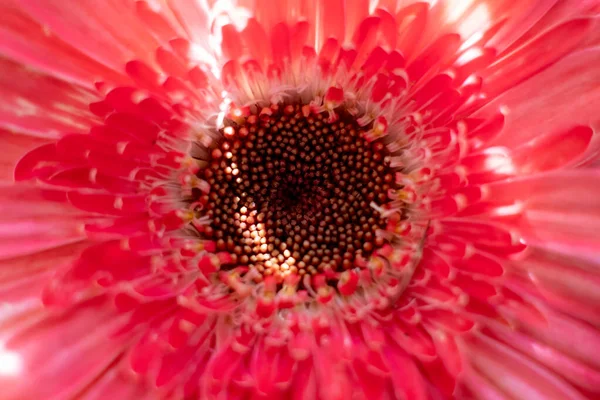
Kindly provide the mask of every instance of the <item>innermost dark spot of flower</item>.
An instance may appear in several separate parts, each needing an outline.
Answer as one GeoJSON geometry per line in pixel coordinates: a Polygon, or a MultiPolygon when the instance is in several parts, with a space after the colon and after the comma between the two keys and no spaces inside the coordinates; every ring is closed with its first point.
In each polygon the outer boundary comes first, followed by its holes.
{"type": "Polygon", "coordinates": [[[344,111],[337,111],[338,119],[334,122],[328,122],[328,113],[303,115],[301,104],[272,107],[259,115],[251,115],[239,124],[231,122],[221,131],[223,139],[213,148],[206,167],[197,174],[211,185],[207,197],[207,216],[213,221],[205,234],[216,242],[217,250],[231,252],[235,265],[246,265],[257,270],[264,276],[271,275],[282,278],[290,274],[311,275],[326,271],[340,272],[354,267],[357,256],[368,258],[373,251],[385,243],[375,231],[385,228],[385,222],[369,204],[373,201],[378,204],[387,202],[387,191],[393,188],[394,174],[384,161],[388,150],[379,142],[369,142],[362,137],[370,127],[360,127],[353,116],[344,111]]]}

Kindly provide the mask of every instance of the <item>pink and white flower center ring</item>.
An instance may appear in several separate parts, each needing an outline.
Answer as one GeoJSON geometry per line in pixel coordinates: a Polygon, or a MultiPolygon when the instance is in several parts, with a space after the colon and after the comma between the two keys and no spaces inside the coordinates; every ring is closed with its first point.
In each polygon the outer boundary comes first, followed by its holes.
{"type": "Polygon", "coordinates": [[[0,0],[0,400],[274,399],[333,400],[545,400],[600,399],[600,0],[0,0]]]}

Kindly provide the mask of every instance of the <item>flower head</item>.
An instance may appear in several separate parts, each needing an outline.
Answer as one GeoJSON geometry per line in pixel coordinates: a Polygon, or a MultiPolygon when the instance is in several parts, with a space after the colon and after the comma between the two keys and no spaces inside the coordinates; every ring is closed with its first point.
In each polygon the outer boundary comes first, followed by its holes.
{"type": "Polygon", "coordinates": [[[600,333],[598,253],[599,161],[600,51],[599,3],[595,1],[486,0],[390,1],[185,1],[53,2],[1,0],[0,139],[3,146],[0,165],[0,381],[3,399],[271,398],[292,399],[596,398],[600,393],[600,333]]]}

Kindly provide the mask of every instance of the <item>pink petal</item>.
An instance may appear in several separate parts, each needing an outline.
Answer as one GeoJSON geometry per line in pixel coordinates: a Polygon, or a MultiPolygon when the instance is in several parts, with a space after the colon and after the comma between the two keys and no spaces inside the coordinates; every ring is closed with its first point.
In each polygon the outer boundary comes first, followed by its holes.
{"type": "Polygon", "coordinates": [[[503,91],[516,85],[531,76],[546,68],[570,53],[585,37],[591,29],[593,21],[588,19],[579,19],[568,22],[553,29],[514,52],[503,57],[484,72],[483,76],[486,81],[485,90],[487,95],[492,98],[503,91]],[[552,51],[542,51],[548,47],[552,51]],[[559,40],[566,37],[570,40],[559,40]],[[560,46],[555,45],[560,42],[560,46]]]}
{"type": "Polygon", "coordinates": [[[89,112],[87,105],[96,99],[93,93],[76,85],[72,85],[27,69],[23,66],[4,59],[0,59],[0,127],[42,137],[53,138],[59,137],[66,132],[87,132],[91,124],[98,121],[96,117],[89,112]]]}
{"type": "Polygon", "coordinates": [[[5,343],[6,349],[13,351],[19,359],[22,370],[16,377],[2,377],[3,395],[7,398],[57,398],[74,396],[97,378],[122,352],[124,341],[116,341],[109,337],[119,323],[119,319],[101,298],[80,304],[69,311],[53,315],[49,313],[27,328],[8,332],[9,336],[5,343]],[[90,331],[89,327],[95,324],[98,318],[102,318],[105,322],[102,326],[90,331]],[[77,364],[77,368],[70,367],[77,364]]]}
{"type": "Polygon", "coordinates": [[[0,145],[3,150],[0,156],[0,181],[13,181],[15,168],[17,163],[22,156],[31,150],[45,144],[49,143],[48,139],[36,138],[11,132],[6,130],[0,130],[0,145]]]}
{"type": "Polygon", "coordinates": [[[508,205],[515,204],[522,209],[522,217],[514,223],[520,230],[527,243],[551,250],[570,251],[577,249],[585,256],[596,255],[598,249],[594,239],[600,208],[596,193],[596,186],[600,178],[597,171],[578,170],[557,172],[552,174],[538,175],[490,185],[489,198],[499,205],[508,205]]]}
{"type": "Polygon", "coordinates": [[[2,16],[0,47],[2,53],[24,64],[34,66],[48,74],[64,79],[69,82],[73,82],[89,89],[93,89],[94,80],[101,79],[107,79],[111,81],[124,83],[128,80],[117,70],[112,70],[88,57],[78,51],[70,45],[68,40],[64,41],[49,33],[47,27],[25,12],[17,4],[7,1],[0,5],[2,16]],[[52,57],[46,56],[52,53],[52,57]]]}
{"type": "Polygon", "coordinates": [[[514,351],[490,339],[481,337],[466,349],[468,357],[476,368],[495,386],[504,392],[516,398],[540,399],[585,399],[582,395],[558,377],[539,365],[531,361],[514,351]]]}
{"type": "Polygon", "coordinates": [[[133,4],[129,3],[115,2],[99,4],[83,2],[67,7],[61,5],[25,0],[19,2],[19,6],[47,28],[55,35],[91,58],[117,71],[121,71],[123,65],[134,58],[152,63],[154,50],[159,46],[142,22],[136,17],[133,4]],[[124,25],[128,29],[121,29],[124,25]]]}
{"type": "Polygon", "coordinates": [[[535,359],[555,372],[563,376],[580,387],[582,387],[592,392],[598,392],[600,389],[600,373],[591,366],[567,353],[562,352],[542,342],[539,342],[528,336],[498,328],[494,329],[494,333],[509,346],[513,347],[535,359]]]}
{"type": "Polygon", "coordinates": [[[0,198],[0,204],[3,211],[0,217],[2,224],[0,231],[0,258],[7,258],[30,254],[81,241],[85,238],[82,229],[82,222],[77,219],[82,213],[64,203],[65,195],[58,191],[45,191],[25,185],[10,185],[2,187],[0,198]]]}
{"type": "Polygon", "coordinates": [[[542,134],[565,131],[577,124],[588,124],[595,130],[599,121],[596,105],[599,100],[600,73],[594,68],[582,68],[600,62],[600,49],[589,49],[569,55],[546,70],[535,75],[531,79],[508,91],[491,103],[485,106],[477,115],[486,115],[491,116],[501,109],[505,115],[504,127],[501,134],[493,143],[512,148],[542,134]]]}

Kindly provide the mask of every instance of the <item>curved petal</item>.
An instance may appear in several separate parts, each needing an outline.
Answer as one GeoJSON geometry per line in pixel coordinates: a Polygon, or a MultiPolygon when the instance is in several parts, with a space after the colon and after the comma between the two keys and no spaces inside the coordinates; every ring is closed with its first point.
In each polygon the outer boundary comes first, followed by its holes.
{"type": "Polygon", "coordinates": [[[87,132],[91,124],[99,121],[88,109],[89,103],[97,100],[96,95],[88,90],[33,71],[6,59],[0,58],[0,127],[31,135],[55,139],[67,132],[87,132]]]}
{"type": "Polygon", "coordinates": [[[492,144],[513,148],[538,136],[569,129],[575,124],[588,125],[595,131],[599,130],[600,118],[596,108],[600,98],[600,73],[597,68],[588,67],[600,63],[600,49],[594,48],[579,51],[568,56],[551,67],[508,91],[477,112],[476,115],[483,118],[491,117],[501,110],[505,116],[505,120],[503,130],[492,144]]]}
{"type": "Polygon", "coordinates": [[[122,316],[115,315],[104,299],[95,299],[81,304],[71,310],[54,315],[47,313],[32,323],[19,329],[8,329],[0,327],[0,352],[12,355],[16,366],[12,376],[0,376],[3,388],[3,398],[10,400],[22,398],[68,398],[74,396],[104,373],[106,369],[120,354],[128,339],[124,338],[119,342],[110,337],[122,320],[122,316]],[[102,318],[105,322],[100,328],[89,330],[98,318],[102,318]]]}

